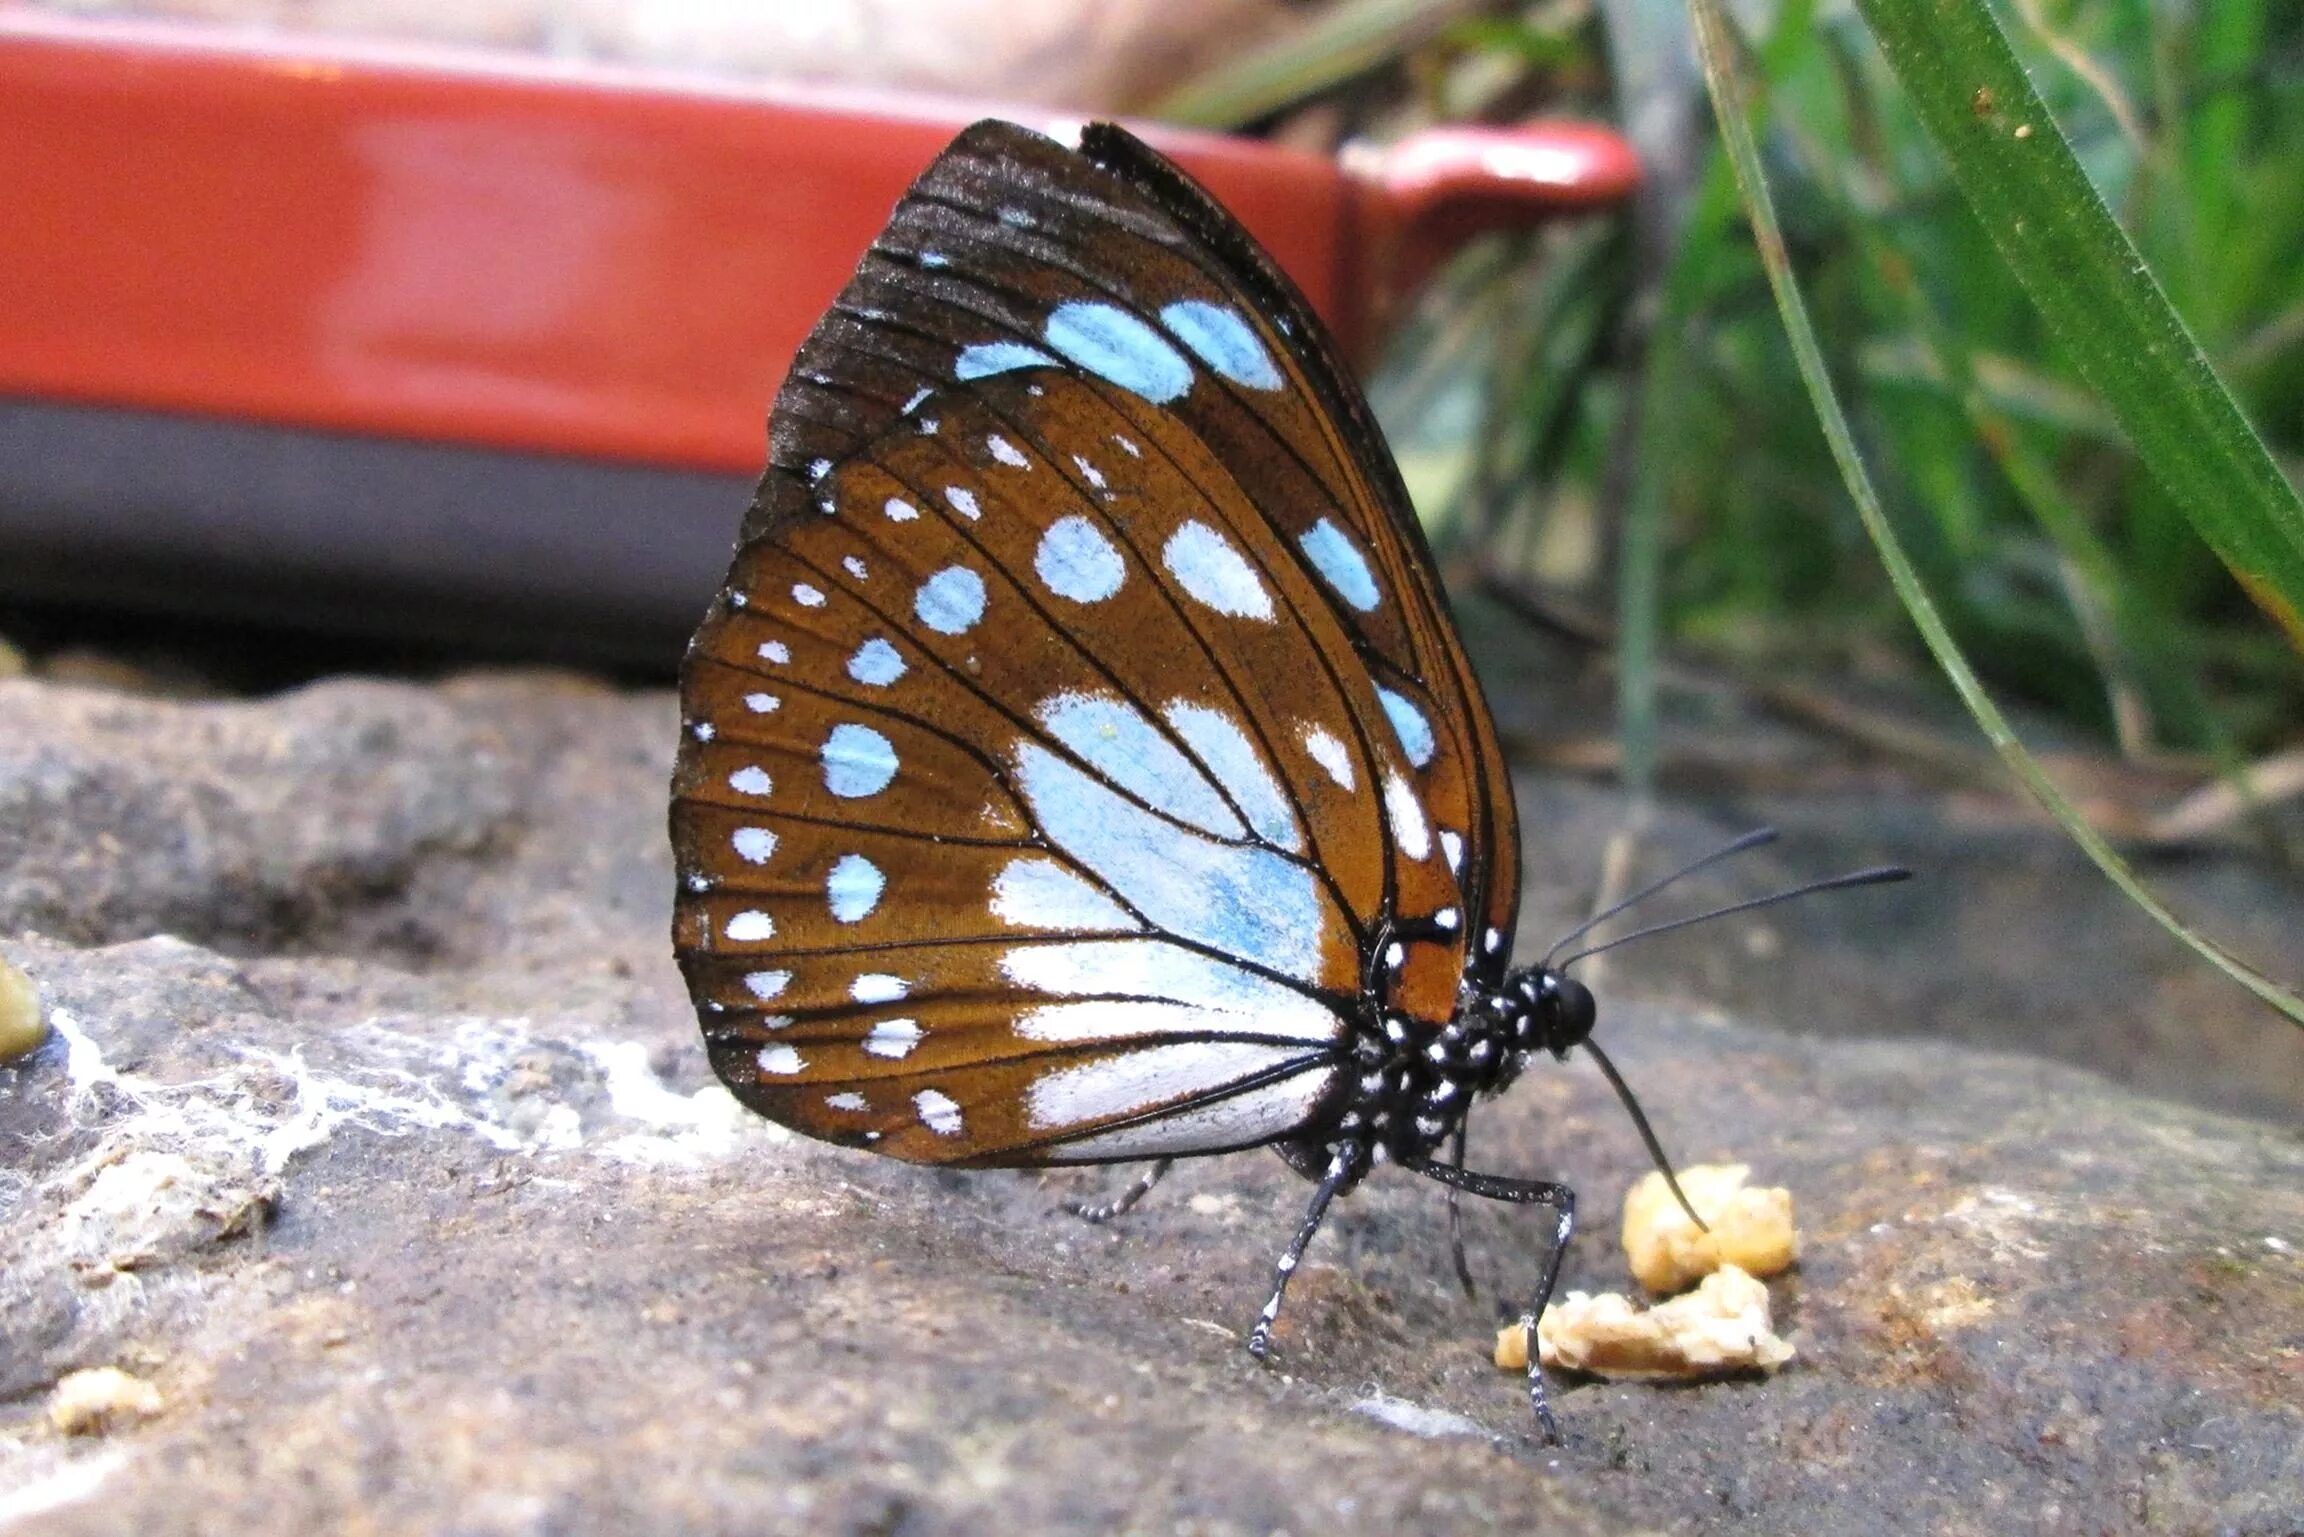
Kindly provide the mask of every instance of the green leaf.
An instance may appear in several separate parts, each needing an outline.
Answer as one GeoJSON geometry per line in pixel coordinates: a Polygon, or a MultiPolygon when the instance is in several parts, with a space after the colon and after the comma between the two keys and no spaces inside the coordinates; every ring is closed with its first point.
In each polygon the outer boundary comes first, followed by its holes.
{"type": "Polygon", "coordinates": [[[1762,260],[1800,370],[1828,442],[1862,520],[1902,601],[1942,670],[2007,765],[2099,868],[2136,904],[2182,942],[2299,1025],[2304,1025],[2304,1000],[2183,923],[2158,898],[2067,799],[2021,743],[1962,655],[1894,532],[1854,442],[1794,276],[1752,128],[1729,25],[1718,0],[1689,0],[1705,74],[1728,155],[1749,213],[1762,260]]]}
{"type": "Polygon", "coordinates": [[[1971,207],[2082,375],[2103,396],[2143,462],[2258,603],[2304,648],[2304,505],[2244,417],[2134,246],[2112,217],[2034,89],[1984,0],[1858,0],[1858,7],[1971,207]]]}

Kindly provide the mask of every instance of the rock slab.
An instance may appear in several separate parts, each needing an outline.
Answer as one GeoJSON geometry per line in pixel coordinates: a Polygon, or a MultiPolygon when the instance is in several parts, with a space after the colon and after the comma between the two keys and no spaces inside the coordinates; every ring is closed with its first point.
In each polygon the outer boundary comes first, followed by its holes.
{"type": "MultiPolygon", "coordinates": [[[[1085,1228],[1061,1202],[1117,1187],[1126,1172],[937,1174],[810,1143],[743,1115],[709,1080],[663,939],[670,875],[660,829],[671,702],[550,677],[487,677],[429,687],[333,682],[267,702],[172,704],[0,681],[0,954],[37,982],[52,1039],[0,1080],[0,1532],[1134,1532],[1823,1532],[2304,1531],[2304,1134],[2129,1092],[2079,1069],[1958,1043],[1848,1039],[1814,1016],[1798,1036],[1666,1001],[1610,1005],[1601,1032],[1682,1161],[1744,1160],[1799,1199],[1805,1260],[1773,1290],[1799,1361],[1777,1378],[1685,1388],[1559,1383],[1565,1447],[1538,1445],[1514,1381],[1487,1364],[1499,1305],[1533,1277],[1540,1238],[1523,1214],[1467,1209],[1479,1303],[1455,1293],[1436,1190],[1388,1170],[1340,1205],[1294,1289],[1272,1369],[1239,1346],[1307,1187],[1272,1157],[1192,1163],[1122,1226],[1085,1228]],[[152,1384],[162,1408],[96,1436],[64,1436],[47,1413],[60,1380],[108,1366],[152,1384]]],[[[1621,1289],[1612,1213],[1645,1160],[1596,1073],[1542,1063],[1474,1122],[1476,1165],[1576,1183],[1588,1222],[1563,1283],[1621,1289]]]]}

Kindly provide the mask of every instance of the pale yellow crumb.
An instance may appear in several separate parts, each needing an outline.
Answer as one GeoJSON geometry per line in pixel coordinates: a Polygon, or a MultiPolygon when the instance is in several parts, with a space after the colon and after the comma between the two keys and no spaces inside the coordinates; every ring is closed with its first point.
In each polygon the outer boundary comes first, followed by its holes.
{"type": "Polygon", "coordinates": [[[45,1041],[48,1029],[41,1010],[37,989],[29,977],[5,958],[0,958],[0,1067],[29,1054],[45,1041]]]}
{"type": "MultiPolygon", "coordinates": [[[[1566,1369],[1608,1378],[1691,1380],[1753,1370],[1772,1372],[1793,1358],[1794,1347],[1773,1333],[1769,1294],[1763,1282],[1731,1264],[1706,1277],[1695,1291],[1644,1310],[1625,1295],[1574,1292],[1546,1309],[1537,1327],[1541,1363],[1548,1369],[1566,1369]]],[[[1527,1352],[1525,1329],[1516,1324],[1499,1331],[1493,1360],[1502,1370],[1526,1370],[1527,1352]]]]}
{"type": "Polygon", "coordinates": [[[1789,1190],[1748,1186],[1749,1165],[1698,1165],[1679,1172],[1680,1185],[1711,1230],[1707,1233],[1690,1221],[1660,1172],[1650,1172],[1632,1187],[1624,1203],[1622,1240],[1634,1277],[1653,1294],[1667,1295],[1680,1291],[1729,1264],[1760,1278],[1781,1273],[1798,1260],[1798,1240],[1789,1190]]]}
{"type": "Polygon", "coordinates": [[[165,1401],[159,1389],[148,1381],[112,1366],[74,1371],[60,1380],[50,1396],[47,1413],[54,1428],[66,1435],[96,1435],[161,1413],[165,1401]]]}

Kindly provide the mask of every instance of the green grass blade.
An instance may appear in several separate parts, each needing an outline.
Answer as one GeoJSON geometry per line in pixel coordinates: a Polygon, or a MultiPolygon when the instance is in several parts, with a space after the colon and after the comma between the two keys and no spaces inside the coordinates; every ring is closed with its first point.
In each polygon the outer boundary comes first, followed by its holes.
{"type": "Polygon", "coordinates": [[[2299,1025],[2304,1025],[2304,1000],[2183,923],[2158,899],[2060,791],[2022,745],[1956,645],[1895,534],[1853,440],[1794,277],[1751,126],[1729,24],[1718,0],[1690,0],[1701,58],[1725,145],[1750,216],[1757,244],[1797,362],[1833,454],[1863,522],[1898,593],[1932,654],[2003,760],[2083,850],[2127,896],[2182,942],[2299,1025]]]}
{"type": "Polygon", "coordinates": [[[1984,0],[1858,0],[1858,7],[1962,192],[2076,367],[2111,407],[2140,458],[2250,593],[2304,648],[2304,506],[2217,376],[2132,243],[2112,217],[2033,88],[1984,0]]]}

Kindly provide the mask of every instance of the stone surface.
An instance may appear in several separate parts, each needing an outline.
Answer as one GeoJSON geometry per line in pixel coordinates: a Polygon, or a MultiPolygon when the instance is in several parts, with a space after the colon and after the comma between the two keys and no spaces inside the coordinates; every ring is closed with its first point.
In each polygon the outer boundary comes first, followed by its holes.
{"type": "MultiPolygon", "coordinates": [[[[1945,930],[1945,898],[1862,893],[1761,962],[1741,929],[1615,956],[1601,1033],[1682,1161],[1741,1160],[1799,1201],[1803,1263],[1770,1287],[1798,1359],[1776,1378],[1681,1388],[1560,1383],[1564,1448],[1536,1445],[1516,1383],[1487,1362],[1499,1304],[1455,1293],[1437,1190],[1389,1170],[1341,1205],[1298,1280],[1270,1370],[1238,1348],[1307,1186],[1263,1154],[1190,1164],[1123,1225],[1085,1228],[1060,1202],[1118,1186],[1126,1172],[936,1174],[806,1142],[740,1114],[709,1081],[663,937],[670,875],[661,832],[671,702],[549,676],[495,676],[424,687],[336,681],[263,702],[177,703],[0,683],[0,953],[39,983],[55,1038],[0,1080],[0,1532],[1185,1532],[2042,1531],[2304,1531],[2304,1140],[2293,1112],[2256,1122],[2137,1093],[2079,1069],[1948,1039],[1877,1040],[1881,999],[1925,969],[1948,999],[2003,933],[1945,930]],[[133,1372],[165,1398],[149,1422],[67,1439],[45,1417],[54,1385],[92,1366],[133,1372]],[[1796,1035],[1697,1002],[1715,971],[1758,1000],[1818,967],[1842,982],[1803,997],[1796,1035]]],[[[1563,1284],[1623,1289],[1614,1211],[1645,1159],[1590,1064],[1540,1065],[1475,1122],[1476,1165],[1575,1182],[1589,1223],[1563,1284]]],[[[1538,854],[1527,936],[1547,935],[1579,901],[1598,792],[1552,781],[1523,785],[1538,854]]],[[[1535,1273],[1536,1224],[1475,1203],[1466,1219],[1475,1273],[1512,1295],[1535,1273]]],[[[1835,839],[1812,803],[1799,865],[1878,857],[1935,824],[1910,805],[1835,839]]],[[[2014,993],[1969,1011],[2011,1042],[2080,1028],[2029,1015],[2014,993]]],[[[1666,847],[1733,822],[1684,810],[1665,818],[1666,847]]]]}

